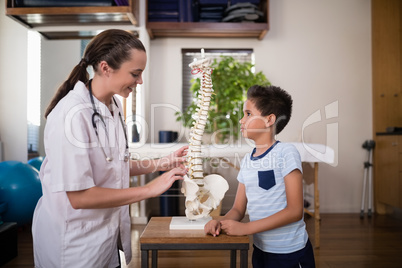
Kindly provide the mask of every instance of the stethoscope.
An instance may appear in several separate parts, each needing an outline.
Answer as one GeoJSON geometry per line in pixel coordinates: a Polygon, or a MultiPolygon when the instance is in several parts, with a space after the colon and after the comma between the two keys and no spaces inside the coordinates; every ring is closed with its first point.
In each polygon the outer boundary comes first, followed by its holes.
{"type": "MultiPolygon", "coordinates": [[[[88,82],[89,93],[93,109],[92,122],[93,127],[95,131],[99,143],[100,145],[100,141],[97,127],[95,121],[96,117],[99,117],[100,120],[104,126],[106,134],[107,139],[109,144],[109,137],[105,122],[103,117],[96,109],[93,97],[91,83],[92,83],[92,79],[88,82]]],[[[125,146],[124,161],[127,163],[130,157],[126,128],[123,121],[122,116],[119,109],[119,118],[124,132],[125,140],[125,146]]],[[[104,146],[100,146],[107,161],[108,162],[114,161],[113,160],[111,147],[109,145],[109,151],[110,157],[108,156],[107,155],[103,147],[104,146]]],[[[116,106],[118,107],[116,100],[115,100],[113,96],[112,98],[116,106]]]]}

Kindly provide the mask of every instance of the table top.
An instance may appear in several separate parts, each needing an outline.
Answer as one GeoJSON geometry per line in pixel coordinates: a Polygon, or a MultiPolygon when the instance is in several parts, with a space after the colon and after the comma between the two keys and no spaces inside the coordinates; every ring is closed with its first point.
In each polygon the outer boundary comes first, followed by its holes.
{"type": "Polygon", "coordinates": [[[140,240],[140,244],[193,244],[197,243],[212,244],[249,244],[249,236],[229,236],[225,234],[221,234],[215,237],[211,235],[206,235],[203,230],[170,230],[169,226],[171,221],[172,217],[152,217],[141,235],[140,240]]]}

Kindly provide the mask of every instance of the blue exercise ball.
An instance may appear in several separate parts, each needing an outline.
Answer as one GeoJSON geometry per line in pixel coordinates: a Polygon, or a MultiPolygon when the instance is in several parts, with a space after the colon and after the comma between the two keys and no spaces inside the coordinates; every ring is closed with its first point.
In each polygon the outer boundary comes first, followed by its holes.
{"type": "Polygon", "coordinates": [[[36,157],[29,160],[28,161],[27,163],[32,166],[36,168],[39,172],[44,159],[44,157],[40,156],[38,157],[36,157]]]}
{"type": "Polygon", "coordinates": [[[7,203],[7,210],[1,215],[4,222],[17,222],[18,225],[28,224],[32,222],[33,213],[37,203],[42,194],[41,184],[38,170],[31,165],[16,161],[5,161],[0,163],[0,203],[7,203]]]}

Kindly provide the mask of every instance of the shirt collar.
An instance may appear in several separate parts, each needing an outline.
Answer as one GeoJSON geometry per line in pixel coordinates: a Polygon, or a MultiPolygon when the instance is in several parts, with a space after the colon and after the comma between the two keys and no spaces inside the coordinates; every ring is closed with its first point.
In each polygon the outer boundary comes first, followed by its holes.
{"type": "MultiPolygon", "coordinates": [[[[89,91],[85,85],[82,81],[78,81],[74,87],[74,91],[83,98],[84,101],[89,103],[92,110],[92,105],[89,93],[89,91]]],[[[113,117],[107,106],[96,98],[97,97],[93,96],[94,103],[97,111],[99,113],[104,117],[106,117],[113,118],[113,117]]],[[[112,108],[114,112],[115,116],[117,112],[118,114],[118,109],[113,101],[112,102],[112,108]]]]}
{"type": "Polygon", "coordinates": [[[280,141],[276,141],[272,146],[267,149],[264,153],[260,155],[255,157],[253,156],[256,151],[256,148],[254,148],[250,156],[250,160],[257,160],[262,158],[268,154],[280,141]]]}

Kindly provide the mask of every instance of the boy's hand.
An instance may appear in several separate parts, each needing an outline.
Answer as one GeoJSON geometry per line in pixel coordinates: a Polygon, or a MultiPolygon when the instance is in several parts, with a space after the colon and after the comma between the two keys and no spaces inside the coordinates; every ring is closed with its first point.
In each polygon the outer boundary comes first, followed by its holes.
{"type": "Polygon", "coordinates": [[[221,225],[219,221],[215,220],[210,220],[204,227],[204,231],[206,234],[210,234],[214,236],[214,237],[219,235],[221,230],[221,225]]]}
{"type": "Polygon", "coordinates": [[[237,222],[239,221],[229,220],[224,220],[220,222],[221,228],[227,235],[236,236],[246,235],[247,234],[245,228],[245,223],[237,222]]]}

